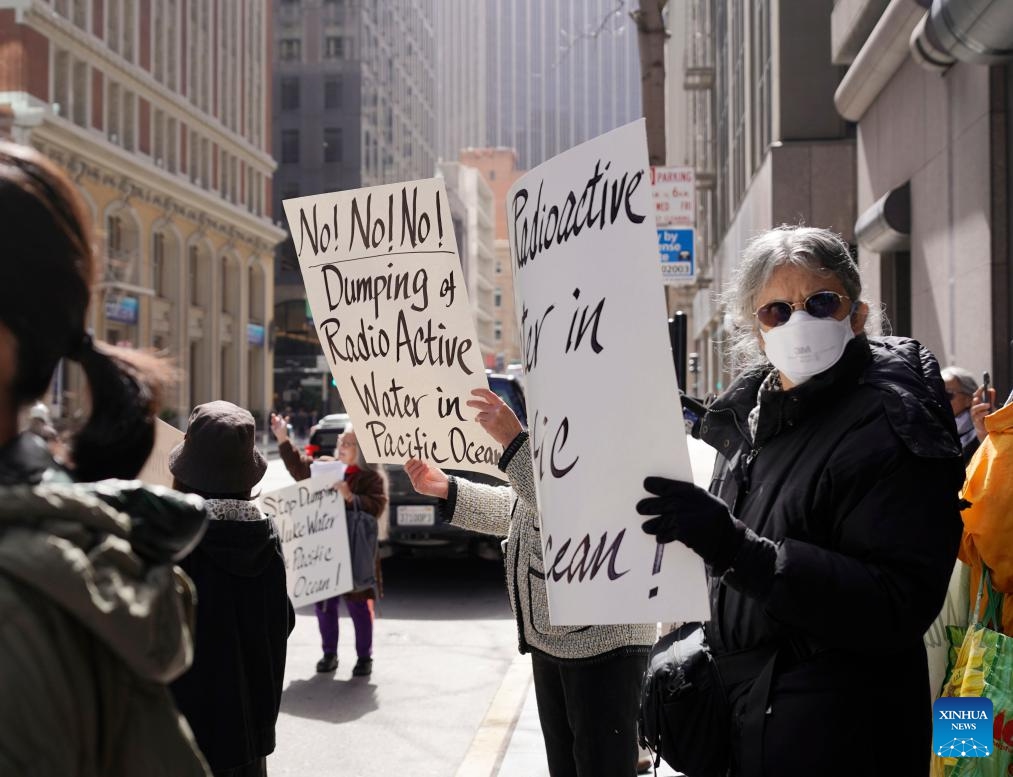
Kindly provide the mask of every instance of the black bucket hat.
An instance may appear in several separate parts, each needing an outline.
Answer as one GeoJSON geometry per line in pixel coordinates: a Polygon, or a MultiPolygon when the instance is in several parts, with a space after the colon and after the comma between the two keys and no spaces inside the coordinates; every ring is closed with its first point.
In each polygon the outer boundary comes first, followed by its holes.
{"type": "Polygon", "coordinates": [[[197,406],[190,414],[185,439],[169,453],[169,470],[179,481],[193,489],[206,494],[248,494],[263,477],[267,468],[267,461],[255,445],[255,421],[250,412],[227,401],[215,401],[197,406]]]}

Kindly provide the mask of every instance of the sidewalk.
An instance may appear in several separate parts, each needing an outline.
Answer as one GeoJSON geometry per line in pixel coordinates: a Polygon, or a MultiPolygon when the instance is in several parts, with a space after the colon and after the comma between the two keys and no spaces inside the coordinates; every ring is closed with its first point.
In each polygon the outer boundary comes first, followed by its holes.
{"type": "MultiPolygon", "coordinates": [[[[538,717],[529,656],[518,656],[511,666],[478,731],[470,749],[455,777],[549,777],[543,740],[538,717]]],[[[678,773],[663,762],[657,772],[657,777],[678,777],[678,773]]]]}

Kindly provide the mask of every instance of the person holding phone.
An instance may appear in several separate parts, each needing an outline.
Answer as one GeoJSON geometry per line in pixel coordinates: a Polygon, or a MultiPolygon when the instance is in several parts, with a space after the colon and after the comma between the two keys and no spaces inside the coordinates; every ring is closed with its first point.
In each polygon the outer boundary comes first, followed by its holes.
{"type": "Polygon", "coordinates": [[[982,375],[986,379],[980,387],[971,371],[957,366],[943,368],[941,372],[946,391],[957,425],[957,430],[960,437],[964,462],[968,463],[987,434],[984,423],[985,416],[992,412],[995,407],[995,390],[991,387],[987,371],[982,375]]]}

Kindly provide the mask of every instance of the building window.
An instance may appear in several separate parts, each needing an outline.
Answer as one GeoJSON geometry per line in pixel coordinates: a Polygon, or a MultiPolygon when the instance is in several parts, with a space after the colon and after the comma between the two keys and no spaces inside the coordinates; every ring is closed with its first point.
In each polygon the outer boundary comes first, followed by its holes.
{"type": "Polygon", "coordinates": [[[299,163],[299,130],[283,130],[281,134],[282,136],[282,144],[281,159],[282,163],[299,163]]]}
{"type": "Polygon", "coordinates": [[[281,78],[281,106],[282,110],[297,110],[300,106],[300,82],[298,78],[293,77],[281,78]]]}
{"type": "Polygon", "coordinates": [[[324,7],[330,11],[333,15],[334,19],[340,23],[343,23],[345,19],[345,0],[324,0],[324,7]]]}
{"type": "Polygon", "coordinates": [[[500,320],[496,320],[494,324],[494,338],[496,342],[501,342],[503,333],[502,328],[502,323],[500,320]]]}
{"type": "Polygon", "coordinates": [[[119,216],[114,215],[107,218],[107,240],[109,255],[111,259],[120,260],[123,248],[123,239],[122,222],[119,216]]]}
{"type": "Polygon", "coordinates": [[[325,37],[324,56],[328,59],[340,59],[344,57],[344,38],[340,36],[335,36],[329,35],[325,37]]]}
{"type": "Polygon", "coordinates": [[[296,62],[301,60],[301,40],[297,38],[287,38],[280,41],[279,59],[283,62],[296,62]]]}
{"type": "Polygon", "coordinates": [[[53,92],[53,101],[56,105],[56,112],[65,117],[69,116],[70,107],[70,56],[68,52],[61,50],[56,52],[54,59],[53,92]]]}
{"type": "Polygon", "coordinates": [[[160,232],[156,232],[153,237],[152,266],[152,287],[156,297],[165,297],[164,291],[165,289],[164,280],[164,235],[160,232]]]}
{"type": "Polygon", "coordinates": [[[502,305],[502,292],[500,288],[496,288],[494,291],[494,306],[499,309],[502,305]]]}
{"type": "Polygon", "coordinates": [[[87,29],[88,23],[88,19],[87,0],[73,0],[73,20],[75,25],[82,29],[87,29]]]}
{"type": "Polygon", "coordinates": [[[129,91],[124,93],[123,120],[122,124],[123,134],[123,147],[127,150],[132,152],[135,148],[135,124],[136,102],[135,95],[129,91]]]}
{"type": "Polygon", "coordinates": [[[175,119],[169,119],[167,123],[166,136],[166,145],[167,159],[166,168],[173,173],[177,172],[177,123],[175,119]]]}
{"type": "Polygon", "coordinates": [[[196,307],[198,303],[197,291],[198,281],[198,248],[194,245],[190,245],[188,255],[188,296],[189,304],[196,307]]]}
{"type": "Polygon", "coordinates": [[[110,83],[108,87],[107,100],[107,121],[106,125],[109,139],[112,143],[117,144],[121,143],[120,134],[121,94],[119,85],[115,83],[110,83]]]}
{"type": "Polygon", "coordinates": [[[221,311],[224,313],[229,313],[229,278],[228,265],[229,263],[227,259],[223,259],[220,266],[221,311]]]}
{"type": "Polygon", "coordinates": [[[219,154],[218,179],[219,191],[223,199],[226,199],[228,195],[228,155],[222,150],[219,154]]]}
{"type": "Polygon", "coordinates": [[[340,77],[333,77],[325,79],[324,86],[324,105],[325,109],[333,109],[341,107],[342,101],[342,81],[340,77]]]}
{"type": "Polygon", "coordinates": [[[88,67],[86,63],[79,61],[75,61],[73,67],[73,122],[81,127],[87,127],[89,86],[88,79],[88,67]]]}
{"type": "Polygon", "coordinates": [[[343,141],[341,128],[324,128],[324,163],[336,163],[343,161],[343,150],[342,145],[343,141]]]}
{"type": "Polygon", "coordinates": [[[890,325],[890,334],[900,336],[911,337],[912,288],[911,279],[911,260],[909,251],[898,251],[898,252],[882,254],[880,264],[880,278],[881,284],[880,299],[884,303],[886,316],[890,325]]]}

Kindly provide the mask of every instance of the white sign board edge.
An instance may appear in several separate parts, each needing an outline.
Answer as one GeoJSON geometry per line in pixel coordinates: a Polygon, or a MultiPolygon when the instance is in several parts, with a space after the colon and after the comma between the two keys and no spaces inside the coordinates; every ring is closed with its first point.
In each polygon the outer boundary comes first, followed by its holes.
{"type": "Polygon", "coordinates": [[[173,426],[159,419],[155,419],[155,438],[152,450],[137,478],[148,485],[158,485],[171,488],[174,480],[173,476],[169,469],[168,457],[170,452],[184,439],[185,435],[173,426]]]}

